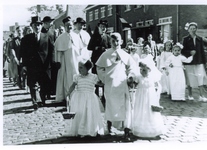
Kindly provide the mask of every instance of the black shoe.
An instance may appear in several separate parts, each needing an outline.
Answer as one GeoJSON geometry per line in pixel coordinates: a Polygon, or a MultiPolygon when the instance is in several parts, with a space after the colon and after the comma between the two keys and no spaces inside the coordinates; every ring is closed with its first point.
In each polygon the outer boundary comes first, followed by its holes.
{"type": "Polygon", "coordinates": [[[36,103],[33,104],[34,110],[37,110],[38,108],[38,104],[36,103]]]}
{"type": "Polygon", "coordinates": [[[22,90],[26,90],[26,87],[22,86],[21,88],[22,90]]]}
{"type": "Polygon", "coordinates": [[[111,129],[112,123],[111,121],[107,121],[107,124],[108,132],[111,133],[111,129]]]}
{"type": "Polygon", "coordinates": [[[126,142],[130,142],[131,141],[130,132],[129,134],[130,129],[129,128],[125,128],[124,131],[125,135],[124,133],[124,141],[126,142]]]}
{"type": "Polygon", "coordinates": [[[46,97],[46,99],[51,99],[51,97],[49,93],[46,97]]]}
{"type": "Polygon", "coordinates": [[[45,106],[44,105],[42,102],[38,102],[38,106],[41,107],[45,106]]]}

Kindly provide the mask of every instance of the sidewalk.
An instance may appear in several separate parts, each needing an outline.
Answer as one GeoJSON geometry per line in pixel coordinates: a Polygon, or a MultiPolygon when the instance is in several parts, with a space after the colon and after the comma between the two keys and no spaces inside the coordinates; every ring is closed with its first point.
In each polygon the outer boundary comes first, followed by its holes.
{"type": "MultiPolygon", "coordinates": [[[[25,91],[27,90],[19,90],[18,87],[15,87],[10,83],[8,78],[4,78],[3,81],[3,145],[15,145],[58,144],[81,143],[122,143],[127,142],[122,139],[123,131],[118,131],[114,129],[114,135],[107,135],[96,138],[87,138],[83,139],[71,137],[64,136],[65,125],[66,121],[62,118],[62,112],[66,111],[64,106],[59,106],[54,104],[54,98],[46,101],[46,107],[39,108],[37,111],[33,111],[32,103],[30,99],[30,94],[25,91]]],[[[160,103],[164,108],[162,113],[166,128],[166,133],[162,136],[160,140],[149,140],[133,138],[132,139],[131,143],[170,143],[174,142],[179,143],[190,143],[207,142],[207,103],[195,101],[178,102],[174,102],[169,99],[166,95],[162,95],[160,103]]],[[[198,100],[198,89],[193,89],[194,98],[198,100]]],[[[207,92],[205,96],[207,97],[207,92]]],[[[106,122],[103,120],[104,124],[106,122]]]]}

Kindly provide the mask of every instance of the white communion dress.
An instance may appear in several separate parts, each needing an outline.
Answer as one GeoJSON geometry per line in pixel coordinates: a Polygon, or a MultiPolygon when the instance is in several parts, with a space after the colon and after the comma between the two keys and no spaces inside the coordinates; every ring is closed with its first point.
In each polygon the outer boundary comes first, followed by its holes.
{"type": "Polygon", "coordinates": [[[71,100],[71,112],[75,112],[76,114],[68,131],[68,135],[71,136],[76,136],[80,135],[85,136],[96,136],[98,132],[98,134],[104,134],[104,130],[103,121],[102,117],[101,110],[103,107],[101,103],[99,98],[97,96],[94,91],[95,89],[95,84],[97,83],[98,79],[97,75],[91,73],[87,74],[89,75],[83,76],[79,74],[74,75],[74,80],[77,84],[75,91],[72,93],[71,100]]]}
{"type": "Polygon", "coordinates": [[[155,79],[152,74],[148,76],[150,77],[144,77],[140,75],[137,78],[138,86],[136,91],[133,117],[133,121],[132,126],[133,126],[132,130],[133,134],[139,137],[143,137],[152,138],[160,135],[163,134],[164,128],[164,124],[163,119],[160,112],[153,112],[150,105],[154,105],[159,106],[159,96],[157,96],[157,94],[155,90],[155,79]]]}

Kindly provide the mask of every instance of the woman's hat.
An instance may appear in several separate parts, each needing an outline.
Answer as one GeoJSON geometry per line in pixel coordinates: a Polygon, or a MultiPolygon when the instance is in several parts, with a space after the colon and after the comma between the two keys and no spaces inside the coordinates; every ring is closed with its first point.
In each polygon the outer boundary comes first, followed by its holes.
{"type": "Polygon", "coordinates": [[[74,23],[74,24],[79,23],[86,24],[85,20],[83,18],[79,17],[78,17],[74,23]]]}
{"type": "Polygon", "coordinates": [[[185,26],[185,30],[188,30],[191,25],[197,26],[196,27],[196,29],[198,25],[196,24],[198,23],[192,22],[190,23],[186,23],[185,26]]]}
{"type": "Polygon", "coordinates": [[[107,28],[108,26],[108,21],[107,20],[103,20],[101,19],[98,24],[98,26],[101,24],[106,26],[107,28]]]}
{"type": "Polygon", "coordinates": [[[40,21],[40,17],[36,16],[32,17],[31,16],[31,21],[30,26],[34,23],[42,24],[41,19],[40,21]]]}
{"type": "Polygon", "coordinates": [[[51,22],[55,19],[53,19],[49,16],[45,16],[42,21],[43,22],[51,22]]]}

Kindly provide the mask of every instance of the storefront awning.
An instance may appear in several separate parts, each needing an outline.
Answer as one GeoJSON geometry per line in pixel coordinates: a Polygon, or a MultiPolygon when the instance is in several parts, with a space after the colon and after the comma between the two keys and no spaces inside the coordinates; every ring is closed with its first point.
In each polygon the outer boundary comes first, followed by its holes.
{"type": "Polygon", "coordinates": [[[125,19],[120,17],[121,18],[119,18],[122,24],[123,28],[131,28],[131,26],[125,19]]]}
{"type": "Polygon", "coordinates": [[[138,29],[147,28],[154,27],[154,25],[149,25],[151,26],[147,26],[135,27],[131,28],[132,30],[135,29],[133,30],[138,29]]]}

